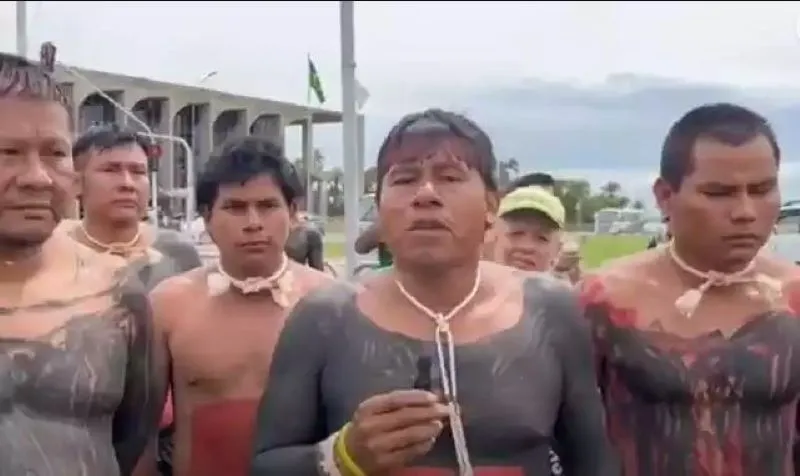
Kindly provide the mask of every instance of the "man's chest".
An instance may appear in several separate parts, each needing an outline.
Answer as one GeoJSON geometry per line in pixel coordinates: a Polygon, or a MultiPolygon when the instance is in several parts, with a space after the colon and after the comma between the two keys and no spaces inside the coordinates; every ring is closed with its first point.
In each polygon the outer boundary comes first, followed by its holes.
{"type": "Polygon", "coordinates": [[[780,404],[795,400],[800,393],[800,321],[793,315],[767,312],[747,320],[727,336],[720,332],[710,332],[691,338],[678,336],[669,332],[607,326],[597,340],[603,358],[605,387],[614,384],[636,397],[655,402],[688,401],[703,403],[728,402],[764,404],[780,404]]]}
{"type": "Polygon", "coordinates": [[[286,319],[286,313],[275,310],[274,306],[264,309],[259,306],[241,306],[231,307],[209,306],[204,310],[184,316],[171,332],[168,339],[172,361],[173,381],[177,389],[186,388],[199,397],[244,397],[248,398],[260,396],[267,379],[273,353],[286,319]]]}

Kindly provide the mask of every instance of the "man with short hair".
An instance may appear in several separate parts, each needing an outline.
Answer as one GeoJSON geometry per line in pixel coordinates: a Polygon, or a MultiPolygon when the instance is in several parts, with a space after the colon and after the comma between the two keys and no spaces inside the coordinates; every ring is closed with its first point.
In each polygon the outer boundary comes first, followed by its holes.
{"type": "Polygon", "coordinates": [[[496,207],[495,159],[490,139],[476,124],[461,115],[437,109],[405,116],[390,132],[378,154],[378,208],[382,237],[394,256],[394,267],[369,277],[358,288],[343,283],[307,296],[292,313],[276,347],[268,386],[260,404],[251,476],[331,474],[406,475],[456,474],[539,475],[550,469],[549,445],[555,440],[570,476],[615,476],[619,474],[607,441],[587,330],[570,289],[557,281],[479,260],[486,226],[496,207]]]}
{"type": "Polygon", "coordinates": [[[506,194],[511,192],[519,188],[535,186],[542,188],[551,193],[555,194],[556,188],[556,182],[553,176],[550,174],[542,172],[533,172],[519,177],[512,181],[508,186],[505,191],[506,194]]]}
{"type": "MultiPolygon", "coordinates": [[[[202,264],[194,245],[172,229],[160,229],[140,219],[146,214],[150,195],[149,165],[152,143],[147,137],[133,130],[113,124],[93,126],[75,141],[72,152],[81,183],[80,206],[82,217],[78,220],[63,220],[60,228],[74,239],[98,252],[120,256],[149,291],[165,278],[185,272],[202,264]]],[[[159,454],[162,471],[167,473],[170,461],[171,408],[166,408],[159,454]]],[[[171,398],[166,404],[172,405],[171,398]]]]}
{"type": "Polygon", "coordinates": [[[585,314],[594,328],[601,389],[603,393],[610,436],[622,457],[625,476],[719,475],[787,476],[798,473],[791,457],[796,440],[797,401],[800,396],[800,296],[798,267],[759,253],[774,227],[781,203],[778,178],[780,150],[770,124],[754,111],[732,104],[710,104],[693,109],[675,122],[664,140],[659,176],[652,189],[660,209],[668,219],[672,240],[666,245],[617,261],[584,280],[581,291],[585,314]]]}
{"type": "MultiPolygon", "coordinates": [[[[197,476],[246,476],[250,458],[257,405],[265,387],[269,389],[269,372],[274,348],[292,306],[308,292],[332,281],[328,275],[289,259],[284,251],[302,189],[295,169],[277,145],[257,136],[231,139],[207,162],[197,181],[196,202],[210,237],[219,250],[219,261],[163,281],[151,295],[156,320],[165,335],[172,368],[172,388],[175,399],[174,474],[197,476]]],[[[317,342],[305,342],[313,348],[317,342]]],[[[284,418],[296,418],[293,413],[284,418]]]]}
{"type": "Polygon", "coordinates": [[[155,340],[150,308],[142,287],[122,273],[123,264],[117,257],[99,254],[54,230],[74,205],[79,180],[73,167],[70,106],[51,74],[54,59],[51,54],[46,64],[36,65],[20,58],[0,53],[0,315],[0,475],[129,476],[149,441],[156,433],[165,393],[160,342],[155,340]]]}
{"type": "Polygon", "coordinates": [[[62,227],[71,236],[83,244],[99,252],[117,255],[136,266],[140,278],[149,290],[167,277],[188,271],[201,265],[201,260],[193,244],[173,230],[156,228],[140,219],[145,215],[150,198],[149,156],[152,145],[147,137],[133,130],[111,124],[100,126],[95,126],[78,138],[73,147],[73,154],[81,182],[80,206],[83,212],[80,220],[63,222],[62,227]]]}

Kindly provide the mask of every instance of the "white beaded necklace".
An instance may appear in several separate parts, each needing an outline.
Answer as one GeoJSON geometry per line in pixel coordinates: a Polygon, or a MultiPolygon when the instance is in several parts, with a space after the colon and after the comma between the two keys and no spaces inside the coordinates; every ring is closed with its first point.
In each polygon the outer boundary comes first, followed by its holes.
{"type": "Polygon", "coordinates": [[[101,241],[90,234],[82,220],[79,225],[82,232],[89,243],[106,253],[120,255],[127,255],[138,243],[141,237],[142,233],[141,227],[137,227],[137,231],[134,237],[130,240],[126,242],[114,242],[108,243],[101,241]]]}

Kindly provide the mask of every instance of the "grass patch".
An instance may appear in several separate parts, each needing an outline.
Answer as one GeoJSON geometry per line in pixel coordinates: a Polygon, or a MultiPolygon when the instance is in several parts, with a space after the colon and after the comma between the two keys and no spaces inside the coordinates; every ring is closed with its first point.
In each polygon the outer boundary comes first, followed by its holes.
{"type": "Polygon", "coordinates": [[[345,254],[345,242],[330,242],[326,241],[324,244],[324,260],[336,260],[344,258],[345,254]]]}
{"type": "Polygon", "coordinates": [[[581,252],[585,268],[589,269],[597,267],[610,260],[632,254],[646,249],[649,238],[645,236],[623,235],[586,235],[581,246],[581,252]]]}
{"type": "MultiPolygon", "coordinates": [[[[649,238],[645,236],[621,235],[585,235],[582,239],[581,253],[584,267],[589,269],[598,267],[607,261],[632,254],[646,249],[649,238]]],[[[342,240],[325,241],[324,250],[326,260],[342,260],[345,256],[345,244],[342,240]]]]}

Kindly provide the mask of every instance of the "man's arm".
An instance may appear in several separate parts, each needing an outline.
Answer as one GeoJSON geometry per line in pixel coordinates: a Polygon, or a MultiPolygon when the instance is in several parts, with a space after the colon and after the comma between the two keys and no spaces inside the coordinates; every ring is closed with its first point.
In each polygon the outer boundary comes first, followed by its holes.
{"type": "Polygon", "coordinates": [[[604,410],[593,363],[593,349],[588,324],[583,318],[577,301],[572,293],[563,289],[553,291],[563,294],[558,296],[553,307],[553,320],[558,329],[554,340],[561,362],[563,377],[562,401],[554,430],[557,451],[565,474],[576,476],[618,476],[620,472],[617,459],[606,433],[604,410]]]}
{"type": "Polygon", "coordinates": [[[309,266],[320,271],[324,271],[324,246],[322,236],[316,229],[310,228],[307,230],[308,236],[308,255],[307,260],[309,266]]]}
{"type": "Polygon", "coordinates": [[[165,357],[162,350],[163,343],[154,326],[151,306],[140,284],[126,283],[120,287],[116,303],[128,318],[128,359],[125,372],[124,396],[114,415],[112,426],[112,440],[122,475],[126,476],[132,473],[137,463],[144,453],[148,444],[156,434],[166,394],[165,357]]]}
{"type": "Polygon", "coordinates": [[[380,240],[379,225],[376,221],[360,234],[355,243],[355,251],[360,254],[365,254],[369,253],[378,247],[380,240]]]}
{"type": "Polygon", "coordinates": [[[171,230],[163,230],[158,233],[157,240],[153,243],[153,247],[172,261],[175,267],[174,274],[180,274],[201,266],[202,262],[198,252],[194,244],[179,234],[171,230]]]}
{"type": "Polygon", "coordinates": [[[319,452],[316,445],[334,431],[326,428],[320,393],[321,372],[325,362],[327,343],[340,313],[341,303],[337,296],[342,295],[345,288],[338,285],[334,288],[314,292],[299,302],[288,318],[274,353],[267,387],[258,408],[254,444],[255,452],[251,465],[251,476],[293,475],[300,476],[315,476],[319,474],[319,452]]]}

